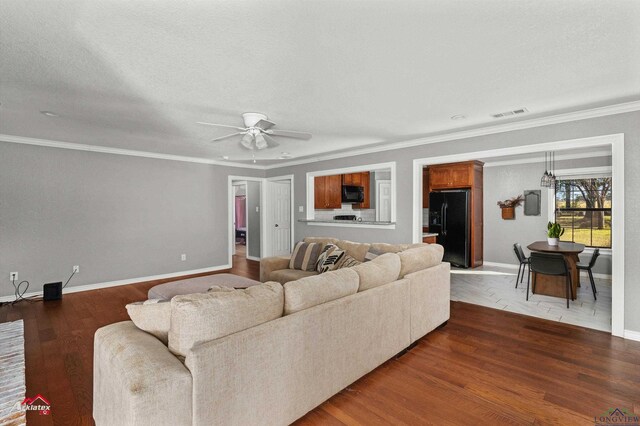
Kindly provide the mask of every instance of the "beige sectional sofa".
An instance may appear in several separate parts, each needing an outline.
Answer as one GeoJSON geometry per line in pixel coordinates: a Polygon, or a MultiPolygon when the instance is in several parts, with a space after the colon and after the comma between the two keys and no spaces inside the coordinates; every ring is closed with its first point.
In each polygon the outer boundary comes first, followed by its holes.
{"type": "MultiPolygon", "coordinates": [[[[434,244],[415,246],[376,245],[377,258],[356,266],[290,280],[282,279],[300,271],[288,272],[283,258],[263,259],[261,276],[269,282],[242,290],[214,289],[209,293],[177,296],[158,310],[170,316],[167,344],[128,321],[105,326],[96,332],[94,358],[94,418],[97,425],[282,425],[292,422],[406,348],[449,319],[449,263],[442,263],[442,247],[434,244]]],[[[335,241],[358,259],[375,246],[335,241]]]]}

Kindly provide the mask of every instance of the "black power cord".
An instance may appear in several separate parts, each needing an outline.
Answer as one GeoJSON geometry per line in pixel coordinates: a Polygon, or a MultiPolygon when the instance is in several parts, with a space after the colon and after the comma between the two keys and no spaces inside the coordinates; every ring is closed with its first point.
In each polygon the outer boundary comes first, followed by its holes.
{"type": "MultiPolygon", "coordinates": [[[[42,300],[41,296],[24,297],[29,288],[30,284],[27,280],[23,280],[16,285],[15,279],[12,279],[11,281],[14,288],[14,292],[15,300],[8,302],[0,302],[0,306],[9,305],[13,305],[21,301],[34,302],[42,300]],[[22,287],[25,283],[24,290],[22,287]]],[[[75,269],[62,287],[63,290],[67,285],[73,276],[74,276],[76,272],[75,269]]]]}
{"type": "Polygon", "coordinates": [[[25,297],[24,296],[28,290],[30,283],[26,280],[20,281],[17,285],[15,279],[12,279],[11,281],[14,288],[14,295],[15,299],[10,302],[4,302],[0,303],[0,306],[9,305],[13,305],[21,301],[34,302],[38,300],[39,296],[25,297]],[[25,283],[24,288],[22,287],[25,283]]]}
{"type": "Polygon", "coordinates": [[[75,268],[72,272],[72,273],[68,279],[62,287],[63,290],[67,285],[71,279],[75,274],[76,273],[75,268]]]}

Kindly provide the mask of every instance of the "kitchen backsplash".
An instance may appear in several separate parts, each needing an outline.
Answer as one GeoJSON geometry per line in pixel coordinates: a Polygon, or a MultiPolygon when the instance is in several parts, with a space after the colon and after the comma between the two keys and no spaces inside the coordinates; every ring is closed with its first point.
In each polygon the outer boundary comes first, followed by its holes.
{"type": "Polygon", "coordinates": [[[331,220],[337,215],[354,215],[358,218],[362,218],[362,220],[369,221],[376,221],[376,213],[375,209],[353,209],[351,204],[342,204],[342,206],[340,209],[328,210],[315,210],[314,218],[317,220],[331,220]]]}

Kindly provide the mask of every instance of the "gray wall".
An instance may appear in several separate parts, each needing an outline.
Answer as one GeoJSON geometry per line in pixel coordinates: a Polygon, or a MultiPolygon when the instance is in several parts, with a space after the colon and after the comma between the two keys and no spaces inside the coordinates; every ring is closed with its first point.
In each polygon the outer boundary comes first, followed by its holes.
{"type": "Polygon", "coordinates": [[[80,265],[80,271],[68,285],[75,286],[157,275],[224,265],[228,263],[228,239],[227,178],[229,174],[250,176],[263,175],[263,171],[126,156],[0,142],[0,289],[0,296],[13,295],[13,288],[8,280],[9,272],[18,271],[20,280],[29,280],[29,291],[41,291],[43,283],[66,280],[74,265],[80,265]],[[186,262],[180,259],[182,252],[188,256],[186,262]]]}
{"type": "MultiPolygon", "coordinates": [[[[640,187],[640,173],[636,173],[640,160],[640,111],[627,113],[501,133],[395,150],[268,170],[266,176],[277,176],[291,173],[295,174],[295,205],[305,205],[306,172],[392,161],[397,161],[398,192],[397,197],[397,230],[367,229],[365,233],[355,228],[319,227],[297,222],[295,226],[295,238],[298,240],[306,236],[321,235],[332,236],[366,242],[372,241],[403,242],[412,241],[412,163],[413,159],[557,141],[620,133],[625,134],[625,236],[625,244],[627,248],[625,263],[625,329],[640,331],[640,311],[636,308],[640,303],[640,286],[634,278],[640,276],[640,267],[634,247],[640,244],[640,215],[635,213],[640,210],[640,192],[632,190],[640,187]]],[[[305,213],[296,213],[295,220],[304,218],[305,213]]]]}
{"type": "MultiPolygon", "coordinates": [[[[548,189],[540,187],[540,180],[544,167],[542,162],[533,164],[517,164],[484,168],[484,261],[491,262],[517,264],[512,247],[515,242],[519,242],[527,253],[526,245],[534,241],[546,240],[546,227],[548,220],[548,189]],[[541,189],[541,216],[524,216],[524,206],[517,207],[515,220],[502,220],[500,208],[496,205],[498,200],[504,200],[520,194],[529,189],[541,189]]],[[[570,161],[557,161],[556,169],[565,169],[611,165],[611,157],[600,157],[598,158],[578,159],[570,161]]],[[[595,273],[611,274],[611,256],[601,255],[594,269],[595,273]]],[[[591,255],[587,253],[581,255],[581,260],[588,261],[591,255]]]]}
{"type": "Polygon", "coordinates": [[[257,258],[261,257],[260,242],[261,232],[260,213],[256,211],[256,208],[260,206],[260,183],[253,181],[247,181],[247,224],[248,240],[247,255],[253,257],[257,258]]]}

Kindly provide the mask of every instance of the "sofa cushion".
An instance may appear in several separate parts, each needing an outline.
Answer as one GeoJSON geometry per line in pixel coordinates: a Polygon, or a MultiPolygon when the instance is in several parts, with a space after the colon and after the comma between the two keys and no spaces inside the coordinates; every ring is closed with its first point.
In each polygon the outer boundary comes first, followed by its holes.
{"type": "Polygon", "coordinates": [[[272,272],[270,276],[270,280],[278,282],[284,285],[285,282],[293,281],[310,276],[313,276],[319,274],[315,271],[305,271],[289,269],[280,269],[272,272]]]}
{"type": "Polygon", "coordinates": [[[151,299],[146,301],[127,304],[126,308],[130,318],[138,328],[154,336],[167,345],[170,326],[171,305],[169,300],[159,299],[151,299]]]}
{"type": "Polygon", "coordinates": [[[307,237],[303,239],[304,242],[313,243],[318,243],[324,246],[328,244],[336,244],[338,240],[339,239],[328,237],[307,237]]]}
{"type": "Polygon", "coordinates": [[[216,285],[234,288],[244,288],[255,285],[262,284],[258,281],[227,273],[215,274],[198,277],[179,280],[157,285],[148,290],[148,299],[164,299],[169,300],[177,295],[200,293],[206,292],[211,286],[216,285]]]}
{"type": "Polygon", "coordinates": [[[319,257],[316,268],[317,272],[322,274],[323,273],[334,270],[339,269],[338,264],[342,261],[344,256],[346,256],[346,252],[335,245],[331,244],[325,245],[325,247],[319,257]]]}
{"type": "Polygon", "coordinates": [[[349,255],[359,261],[363,262],[368,251],[371,245],[367,243],[361,243],[353,242],[345,240],[339,240],[336,244],[339,248],[345,251],[349,255]]]}
{"type": "Polygon", "coordinates": [[[192,347],[200,343],[212,340],[247,329],[282,316],[284,303],[284,292],[281,284],[276,282],[269,282],[264,284],[253,286],[246,289],[230,291],[217,291],[205,293],[175,296],[171,301],[171,312],[170,327],[168,337],[169,349],[175,354],[185,356],[192,347]]]}
{"type": "Polygon", "coordinates": [[[399,276],[401,278],[408,274],[440,264],[442,261],[444,250],[442,246],[438,244],[430,244],[410,249],[398,253],[401,263],[401,268],[399,276]]]}
{"type": "Polygon", "coordinates": [[[400,272],[401,266],[400,257],[394,253],[386,253],[377,257],[370,262],[366,262],[352,268],[359,276],[359,287],[358,291],[362,291],[377,287],[397,280],[400,272]]]}
{"type": "Polygon", "coordinates": [[[409,248],[409,244],[399,244],[377,243],[372,243],[368,251],[365,255],[364,261],[366,262],[370,261],[379,256],[386,253],[398,253],[409,248]]]}
{"type": "Polygon", "coordinates": [[[324,247],[321,243],[298,242],[293,251],[289,265],[289,269],[292,269],[306,271],[313,271],[315,270],[319,255],[324,247]]]}
{"type": "Polygon", "coordinates": [[[284,314],[288,315],[302,310],[356,293],[359,286],[359,275],[352,269],[346,268],[311,277],[303,278],[297,281],[287,282],[284,286],[284,314]]]}

